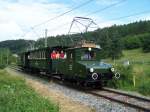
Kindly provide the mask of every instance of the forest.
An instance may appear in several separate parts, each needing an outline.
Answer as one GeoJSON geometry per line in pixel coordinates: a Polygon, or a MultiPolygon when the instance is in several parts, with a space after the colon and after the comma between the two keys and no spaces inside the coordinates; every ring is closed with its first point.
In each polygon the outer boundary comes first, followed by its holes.
{"type": "MultiPolygon", "coordinates": [[[[62,35],[52,36],[48,37],[48,46],[63,45],[72,45],[76,43],[77,41],[87,39],[85,40],[92,41],[93,41],[100,45],[102,49],[101,56],[102,58],[106,58],[111,57],[112,59],[114,58],[118,58],[122,56],[122,50],[125,49],[129,49],[142,48],[143,52],[150,52],[150,21],[139,21],[133,23],[121,25],[114,25],[110,27],[107,27],[95,30],[95,31],[88,32],[81,34],[66,35],[62,35]]],[[[8,48],[13,54],[17,54],[24,51],[28,50],[32,48],[39,48],[44,47],[44,38],[40,37],[37,41],[31,40],[25,40],[21,39],[17,40],[8,40],[0,42],[0,48],[8,48]]]]}

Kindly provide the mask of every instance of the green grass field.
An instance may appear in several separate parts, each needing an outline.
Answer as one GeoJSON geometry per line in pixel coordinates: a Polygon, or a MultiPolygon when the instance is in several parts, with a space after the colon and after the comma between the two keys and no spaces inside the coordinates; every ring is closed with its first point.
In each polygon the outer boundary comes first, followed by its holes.
{"type": "Polygon", "coordinates": [[[43,97],[38,94],[30,87],[25,84],[25,80],[20,77],[14,76],[13,76],[9,74],[4,70],[0,70],[0,112],[58,112],[59,110],[59,106],[51,102],[47,99],[43,97]]]}
{"type": "Polygon", "coordinates": [[[120,78],[120,80],[118,84],[119,85],[118,88],[131,91],[136,91],[145,95],[149,95],[150,96],[150,64],[150,53],[143,53],[141,49],[136,49],[132,50],[129,50],[123,51],[123,57],[119,59],[115,60],[108,59],[105,61],[113,64],[115,64],[114,65],[124,78],[120,78]],[[123,66],[123,62],[126,61],[127,59],[130,63],[130,66],[126,68],[126,67],[123,66]],[[133,81],[135,78],[135,86],[133,82],[133,81]]]}

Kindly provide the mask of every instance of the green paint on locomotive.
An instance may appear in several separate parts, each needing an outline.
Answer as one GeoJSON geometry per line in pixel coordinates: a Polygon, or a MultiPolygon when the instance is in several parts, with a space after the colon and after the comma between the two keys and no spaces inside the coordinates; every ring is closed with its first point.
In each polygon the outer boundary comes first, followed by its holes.
{"type": "MultiPolygon", "coordinates": [[[[94,81],[98,80],[98,79],[92,79],[92,74],[96,73],[98,75],[99,80],[107,79],[107,80],[111,78],[112,78],[113,74],[111,71],[112,66],[109,64],[103,63],[101,62],[100,53],[101,53],[99,48],[84,47],[74,48],[57,47],[53,47],[51,48],[45,48],[27,52],[28,53],[24,53],[26,58],[25,57],[26,66],[27,66],[31,69],[36,69],[40,71],[45,71],[51,74],[52,75],[56,74],[58,75],[62,75],[64,78],[84,80],[89,80],[94,81]],[[58,50],[59,52],[62,50],[67,54],[67,58],[63,59],[51,59],[51,57],[50,57],[53,50],[58,50]]],[[[22,58],[24,57],[23,55],[22,58]]],[[[22,60],[24,60],[23,58],[22,60]]]]}
{"type": "Polygon", "coordinates": [[[66,49],[67,55],[67,59],[61,60],[63,59],[53,60],[52,62],[54,72],[55,70],[58,73],[62,74],[66,77],[70,77],[73,78],[77,77],[85,80],[86,78],[87,80],[87,75],[91,75],[93,73],[98,73],[98,74],[100,73],[104,75],[110,75],[108,74],[112,75],[112,72],[110,70],[112,66],[109,64],[107,64],[100,62],[100,49],[96,48],[91,48],[91,51],[88,50],[90,49],[88,48],[68,48],[70,49],[66,49]],[[95,56],[94,58],[88,59],[84,59],[83,57],[86,51],[87,53],[88,51],[91,52],[93,52],[95,56]],[[90,70],[91,68],[95,70],[94,71],[90,73],[90,70]]]}

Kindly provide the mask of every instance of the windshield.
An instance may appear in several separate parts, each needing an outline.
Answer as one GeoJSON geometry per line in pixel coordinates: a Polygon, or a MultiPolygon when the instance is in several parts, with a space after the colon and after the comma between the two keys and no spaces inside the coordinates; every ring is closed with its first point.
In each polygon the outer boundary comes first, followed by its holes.
{"type": "Polygon", "coordinates": [[[96,59],[96,53],[93,51],[88,51],[88,50],[84,52],[81,56],[81,60],[92,60],[96,59]]]}

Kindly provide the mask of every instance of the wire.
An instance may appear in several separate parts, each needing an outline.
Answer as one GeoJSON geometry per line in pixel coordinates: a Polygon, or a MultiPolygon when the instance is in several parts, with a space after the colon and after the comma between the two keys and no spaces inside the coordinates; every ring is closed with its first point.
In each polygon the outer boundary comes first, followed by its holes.
{"type": "MultiPolygon", "coordinates": [[[[139,12],[128,15],[123,16],[110,19],[108,20],[118,20],[130,17],[139,15],[143,14],[150,13],[150,10],[146,10],[146,11],[139,12]]],[[[103,22],[105,21],[100,21],[103,22]]]]}
{"type": "MultiPolygon", "coordinates": [[[[41,25],[53,20],[54,20],[60,17],[65,15],[66,14],[71,12],[79,8],[92,2],[93,1],[95,0],[89,0],[73,8],[72,9],[65,12],[52,18],[50,18],[50,19],[39,24],[35,25],[31,27],[30,26],[30,30],[32,30],[36,27],[41,26],[41,25]]],[[[28,33],[32,31],[26,31],[28,32],[24,33],[22,37],[26,36],[27,34],[28,33]]],[[[64,25],[63,23],[62,25],[58,25],[60,26],[64,25]]],[[[67,22],[67,24],[68,24],[68,23],[67,22]]],[[[55,27],[55,29],[56,29],[56,28],[55,27]]],[[[36,35],[37,35],[37,34],[36,33],[36,35]]]]}
{"type": "Polygon", "coordinates": [[[148,13],[150,13],[150,10],[146,10],[148,11],[144,11],[136,13],[129,15],[119,17],[115,18],[110,19],[112,20],[118,20],[130,17],[143,14],[148,13]]]}
{"type": "MultiPolygon", "coordinates": [[[[92,15],[100,12],[110,8],[122,3],[126,1],[127,0],[122,0],[118,2],[105,7],[102,9],[97,10],[93,12],[89,13],[84,16],[87,16],[92,15]]],[[[67,23],[62,24],[58,26],[51,30],[51,31],[57,29],[58,28],[62,28],[59,26],[68,25],[68,21],[67,23]]]]}
{"type": "Polygon", "coordinates": [[[54,16],[56,17],[50,18],[50,19],[43,22],[39,24],[33,26],[32,28],[34,28],[42,25],[43,24],[44,24],[48,22],[56,19],[60,17],[65,15],[66,14],[78,9],[79,8],[92,2],[93,1],[95,0],[89,0],[80,5],[73,8],[72,9],[60,14],[61,15],[54,16]]]}
{"type": "Polygon", "coordinates": [[[116,3],[114,3],[101,9],[99,9],[93,12],[91,12],[84,16],[87,16],[95,14],[110,8],[122,3],[126,1],[127,0],[122,0],[116,3]]]}
{"type": "MultiPolygon", "coordinates": [[[[110,5],[106,7],[102,8],[104,9],[99,9],[93,12],[86,14],[85,16],[93,15],[94,14],[105,10],[115,6],[122,3],[126,1],[127,0],[122,0],[118,2],[110,5]]],[[[68,22],[65,23],[60,25],[51,30],[51,31],[61,28],[61,26],[66,25],[68,25],[68,22]]]]}

